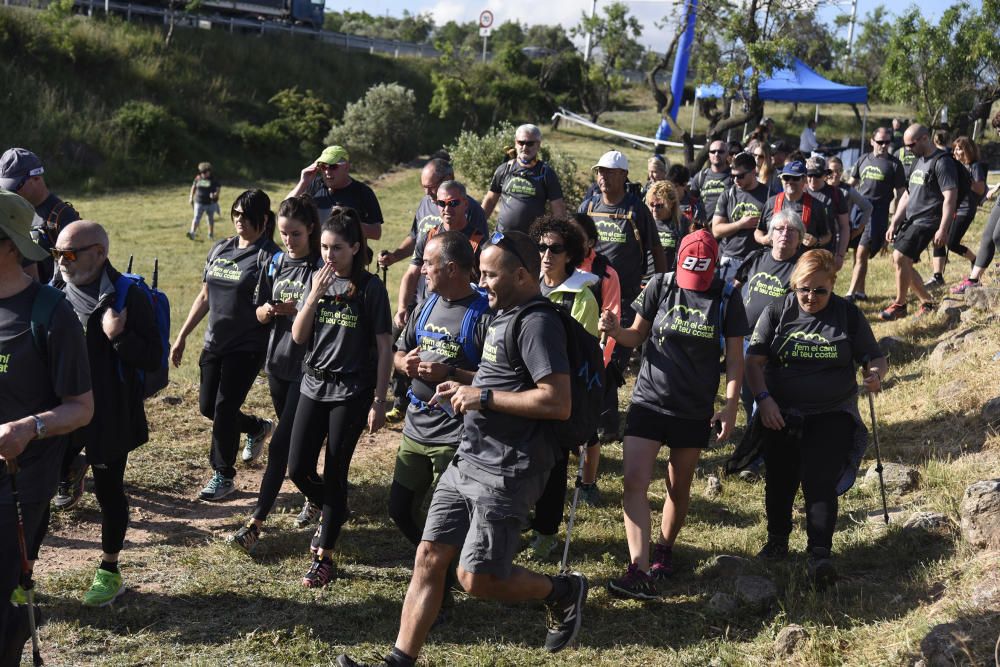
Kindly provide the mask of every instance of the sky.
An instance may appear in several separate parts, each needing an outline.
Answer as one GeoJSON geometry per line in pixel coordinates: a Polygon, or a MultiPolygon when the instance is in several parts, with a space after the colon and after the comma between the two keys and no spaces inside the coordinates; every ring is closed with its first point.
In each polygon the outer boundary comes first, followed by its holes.
{"type": "MultiPolygon", "coordinates": [[[[346,0],[327,1],[327,10],[341,10],[366,11],[371,14],[401,16],[404,8],[414,14],[430,12],[439,26],[453,19],[459,22],[476,20],[482,10],[489,9],[494,13],[496,26],[508,20],[516,20],[528,25],[539,23],[550,24],[558,22],[568,28],[578,23],[582,12],[589,12],[592,4],[591,0],[550,0],[544,3],[545,13],[538,13],[539,4],[537,0],[480,0],[473,2],[458,0],[346,0]]],[[[625,0],[633,13],[644,24],[644,32],[640,41],[646,46],[658,51],[664,51],[670,38],[670,32],[655,27],[654,22],[671,12],[672,2],[656,0],[625,0]]],[[[879,4],[883,4],[892,14],[900,14],[916,2],[912,0],[858,0],[858,21],[879,4]]],[[[936,22],[944,8],[953,2],[920,2],[925,17],[936,22]]],[[[838,12],[850,14],[850,0],[840,0],[841,7],[827,7],[822,10],[823,17],[829,23],[838,12]]],[[[605,4],[612,0],[598,0],[598,13],[605,4]]],[[[981,7],[981,0],[971,0],[970,4],[981,7]]],[[[846,39],[846,28],[842,34],[846,39]]]]}

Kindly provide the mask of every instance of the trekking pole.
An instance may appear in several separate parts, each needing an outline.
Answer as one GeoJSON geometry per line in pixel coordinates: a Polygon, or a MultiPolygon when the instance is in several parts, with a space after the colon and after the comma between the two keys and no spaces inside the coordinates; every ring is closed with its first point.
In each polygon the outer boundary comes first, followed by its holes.
{"type": "Polygon", "coordinates": [[[158,281],[158,258],[154,256],[154,266],[152,276],[151,288],[154,290],[157,289],[158,281]]]}
{"type": "Polygon", "coordinates": [[[132,274],[133,266],[134,255],[130,255],[128,263],[126,269],[126,273],[130,274],[131,272],[132,274]]]}
{"type": "Polygon", "coordinates": [[[560,567],[560,573],[564,574],[568,573],[567,564],[572,531],[574,526],[575,518],[582,481],[586,444],[580,446],[578,453],[579,460],[577,474],[575,481],[575,485],[569,518],[567,523],[566,536],[563,555],[560,567]]]}
{"type": "Polygon", "coordinates": [[[32,573],[28,559],[24,525],[23,514],[16,482],[17,466],[16,459],[5,459],[6,465],[11,484],[11,491],[14,502],[17,522],[18,543],[21,557],[21,575],[19,583],[26,594],[27,600],[27,608],[32,644],[32,662],[35,667],[39,667],[44,664],[41,657],[35,615],[32,573]]]}
{"type": "MultiPolygon", "coordinates": [[[[382,280],[383,284],[387,284],[387,266],[381,266],[382,280]]],[[[388,250],[382,249],[379,254],[379,257],[382,258],[390,254],[388,250]]]]}
{"type": "Polygon", "coordinates": [[[878,473],[882,504],[885,524],[888,525],[890,521],[887,506],[885,486],[883,476],[883,468],[880,455],[880,449],[877,431],[877,426],[873,395],[871,392],[867,392],[870,409],[873,437],[875,446],[876,458],[876,472],[878,473]]]}

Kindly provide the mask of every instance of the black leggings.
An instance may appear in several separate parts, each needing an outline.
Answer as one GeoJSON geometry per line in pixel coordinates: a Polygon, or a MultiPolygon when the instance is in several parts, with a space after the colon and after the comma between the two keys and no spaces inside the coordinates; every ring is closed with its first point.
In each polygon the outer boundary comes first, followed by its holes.
{"type": "Polygon", "coordinates": [[[275,503],[286,475],[294,417],[299,400],[301,380],[286,381],[269,374],[268,379],[270,393],[278,422],[269,442],[267,464],[261,483],[253,518],[262,521],[267,518],[275,503]]]}
{"type": "Polygon", "coordinates": [[[129,504],[124,488],[124,475],[128,458],[127,454],[120,459],[108,464],[91,466],[94,478],[95,492],[102,514],[102,534],[101,539],[103,553],[116,554],[122,550],[129,520],[129,504]]]}
{"type": "Polygon", "coordinates": [[[307,396],[300,396],[292,429],[289,474],[292,480],[311,502],[323,508],[319,547],[325,550],[332,549],[347,518],[347,476],[354,450],[362,432],[367,424],[367,418],[373,399],[371,393],[342,401],[318,401],[307,396]],[[319,478],[316,472],[318,458],[325,438],[327,439],[323,478],[319,478]]]}
{"type": "Polygon", "coordinates": [[[556,460],[541,495],[535,505],[535,514],[530,526],[537,532],[544,535],[553,535],[557,533],[563,518],[567,487],[568,451],[560,447],[556,453],[556,460]]]}
{"type": "Polygon", "coordinates": [[[233,352],[219,355],[203,349],[199,363],[201,374],[200,393],[199,397],[201,415],[213,420],[210,460],[213,469],[229,479],[236,477],[235,463],[241,433],[258,433],[263,426],[263,422],[260,418],[243,413],[241,409],[248,393],[263,364],[264,354],[260,352],[233,352]]]}
{"type": "Polygon", "coordinates": [[[805,500],[808,547],[831,548],[838,508],[836,485],[848,457],[855,426],[854,418],[848,413],[836,412],[808,416],[804,418],[801,437],[792,441],[781,432],[776,432],[766,441],[764,455],[766,470],[765,500],[768,534],[786,538],[792,532],[792,507],[800,483],[805,500]]]}
{"type": "Polygon", "coordinates": [[[975,261],[975,266],[983,269],[988,268],[993,259],[997,248],[1000,243],[1000,203],[993,207],[982,235],[980,246],[975,261]]]}
{"type": "Polygon", "coordinates": [[[933,257],[946,257],[949,250],[950,251],[961,256],[970,251],[961,242],[976,215],[976,210],[974,209],[956,218],[950,227],[947,245],[939,247],[934,245],[932,253],[933,257]]]}

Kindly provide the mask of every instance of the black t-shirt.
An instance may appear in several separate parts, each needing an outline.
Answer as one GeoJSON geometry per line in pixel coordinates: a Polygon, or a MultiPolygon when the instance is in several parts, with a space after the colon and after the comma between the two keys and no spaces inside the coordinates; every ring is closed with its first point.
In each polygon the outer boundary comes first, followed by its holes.
{"type": "MultiPolygon", "coordinates": [[[[421,361],[445,363],[463,370],[475,371],[477,367],[474,359],[467,359],[461,339],[462,323],[470,305],[480,297],[474,292],[468,296],[453,302],[441,297],[436,300],[424,326],[425,331],[441,334],[441,338],[422,336],[419,343],[421,361]]],[[[411,403],[408,407],[402,433],[419,443],[440,445],[444,444],[456,446],[462,437],[463,423],[461,416],[450,417],[440,408],[423,408],[411,403]]],[[[418,346],[416,330],[416,324],[422,313],[416,310],[408,320],[405,330],[395,345],[397,350],[406,353],[418,346]]],[[[478,319],[471,333],[476,349],[481,350],[486,339],[486,331],[494,316],[487,310],[478,319]]],[[[428,403],[434,395],[437,383],[429,383],[419,378],[413,378],[411,388],[415,398],[428,403]]]]}
{"type": "Polygon", "coordinates": [[[902,163],[894,156],[890,155],[883,157],[877,156],[872,153],[866,153],[852,168],[851,177],[857,180],[857,189],[859,193],[870,201],[875,208],[888,208],[895,196],[895,190],[906,185],[906,173],[902,163]]]}
{"type": "MultiPolygon", "coordinates": [[[[60,404],[62,397],[79,395],[91,390],[89,360],[82,328],[69,303],[62,301],[57,305],[47,329],[46,356],[40,354],[31,331],[31,310],[41,285],[32,283],[25,289],[11,297],[0,299],[0,423],[6,423],[44,412],[60,404]]],[[[19,458],[18,490],[21,502],[47,502],[53,496],[58,482],[65,439],[61,437],[50,437],[43,440],[31,440],[19,458]]],[[[10,485],[5,466],[0,466],[0,505],[5,505],[4,511],[13,511],[10,485]]],[[[15,540],[14,535],[8,535],[3,540],[15,540]]]]}
{"type": "Polygon", "coordinates": [[[633,393],[633,402],[664,414],[686,419],[709,419],[714,412],[714,404],[719,382],[720,337],[745,337],[749,332],[741,295],[735,289],[727,300],[725,321],[720,324],[720,305],[723,298],[722,282],[716,278],[709,292],[701,292],[682,289],[675,284],[672,274],[656,274],[631,305],[638,315],[651,324],[650,335],[633,393]]]}
{"type": "MultiPolygon", "coordinates": [[[[328,401],[345,400],[375,388],[377,378],[377,358],[376,335],[391,333],[391,317],[387,292],[381,280],[373,275],[368,275],[363,295],[359,293],[351,297],[347,296],[351,286],[350,279],[337,277],[321,299],[315,311],[313,332],[303,364],[312,368],[339,374],[335,379],[320,380],[305,372],[300,393],[315,400],[328,401]]],[[[298,307],[302,310],[307,293],[298,307]]]]}
{"type": "MultiPolygon", "coordinates": [[[[35,208],[36,217],[32,224],[32,237],[44,250],[51,250],[60,232],[70,223],[81,219],[80,215],[72,205],[62,200],[51,192],[48,197],[35,208]]],[[[50,257],[38,262],[39,282],[45,284],[50,282],[54,274],[55,267],[53,259],[50,257]]]]}
{"type": "MultiPolygon", "coordinates": [[[[557,313],[548,307],[537,307],[521,318],[515,340],[522,363],[516,370],[512,364],[510,351],[506,349],[506,330],[523,304],[499,314],[488,327],[480,366],[473,383],[478,388],[517,392],[535,388],[537,381],[551,374],[569,374],[565,329],[557,313]]],[[[465,432],[457,454],[474,467],[493,475],[508,477],[526,477],[544,473],[553,466],[555,450],[543,433],[543,421],[486,409],[467,413],[464,420],[465,432]]],[[[527,303],[545,298],[539,297],[527,303]]]]}
{"type": "Polygon", "coordinates": [[[705,210],[709,220],[715,215],[717,202],[720,196],[733,185],[729,168],[721,172],[714,172],[710,166],[703,169],[690,179],[689,187],[694,194],[703,200],[705,210]]]}
{"type": "Polygon", "coordinates": [[[623,299],[630,299],[639,291],[644,271],[648,265],[646,253],[652,254],[653,244],[659,244],[656,225],[646,205],[635,196],[627,193],[622,201],[614,205],[605,204],[602,197],[597,196],[580,204],[579,212],[588,214],[594,219],[598,234],[598,239],[595,250],[606,257],[619,275],[623,299]]]}
{"type": "Polygon", "coordinates": [[[516,158],[501,164],[496,170],[490,185],[490,191],[501,195],[500,199],[497,229],[504,232],[517,231],[528,233],[531,224],[540,216],[544,214],[546,202],[562,199],[563,195],[556,172],[544,162],[537,160],[530,166],[523,166],[516,158]]]}
{"type": "Polygon", "coordinates": [[[195,193],[194,200],[197,204],[204,205],[215,203],[217,201],[212,196],[217,194],[221,187],[221,183],[214,175],[207,178],[198,175],[194,180],[193,185],[195,193]]]}
{"type": "MultiPolygon", "coordinates": [[[[676,268],[677,251],[683,234],[672,220],[661,220],[653,218],[660,244],[663,249],[666,261],[666,267],[667,271],[672,271],[676,268]]],[[[646,276],[652,276],[655,272],[655,268],[652,253],[647,254],[646,276]]]]}
{"type": "Polygon", "coordinates": [[[802,311],[795,294],[788,294],[784,300],[766,308],[757,322],[747,354],[766,356],[765,377],[767,389],[783,410],[794,408],[805,414],[816,414],[835,410],[857,395],[856,364],[885,356],[880,351],[867,320],[857,307],[836,295],[832,295],[826,308],[814,315],[802,311]]]}
{"type": "Polygon", "coordinates": [[[244,248],[238,248],[239,237],[235,236],[216,243],[210,251],[203,274],[203,279],[208,288],[209,318],[205,336],[205,349],[216,354],[251,351],[264,352],[267,346],[268,328],[256,319],[256,304],[261,273],[267,270],[272,257],[279,250],[273,241],[263,236],[254,243],[244,248]]]}
{"type": "MultiPolygon", "coordinates": [[[[286,252],[275,258],[262,273],[260,287],[257,291],[256,306],[260,306],[269,301],[292,302],[299,303],[307,290],[311,287],[311,275],[322,266],[322,261],[317,253],[305,258],[292,258],[286,252]]],[[[291,332],[294,316],[276,316],[271,324],[271,331],[267,348],[266,373],[284,381],[297,382],[302,378],[302,362],[305,352],[304,346],[295,343],[291,332]]]]}
{"type": "MultiPolygon", "coordinates": [[[[728,223],[736,222],[747,216],[761,216],[768,194],[768,187],[758,183],[754,189],[748,191],[735,186],[729,188],[719,196],[714,216],[724,218],[728,223]]],[[[754,240],[754,229],[744,229],[719,240],[720,255],[743,258],[761,246],[754,240]]]]}
{"type": "Polygon", "coordinates": [[[362,223],[382,225],[383,217],[377,197],[372,189],[364,183],[353,179],[346,187],[331,191],[319,175],[313,181],[308,190],[314,201],[320,214],[319,218],[321,223],[328,217],[331,209],[335,206],[343,206],[353,208],[359,213],[362,223]]]}
{"type": "Polygon", "coordinates": [[[848,213],[849,207],[848,201],[837,188],[825,182],[823,186],[818,192],[807,188],[807,192],[817,200],[821,201],[826,205],[828,219],[832,236],[830,242],[824,247],[832,252],[837,253],[840,230],[839,215],[848,213]]]}
{"type": "Polygon", "coordinates": [[[897,152],[896,157],[900,160],[904,170],[904,178],[908,181],[914,164],[915,164],[917,158],[912,152],[904,147],[902,147],[897,152]]]}
{"type": "Polygon", "coordinates": [[[770,248],[761,248],[751,254],[736,272],[735,278],[740,284],[748,323],[752,329],[766,307],[775,302],[783,301],[790,288],[790,278],[798,258],[803,254],[801,250],[787,260],[781,261],[775,259],[770,248]]]}
{"type": "MultiPolygon", "coordinates": [[[[957,212],[957,216],[965,216],[974,215],[985,194],[980,195],[970,190],[967,198],[958,204],[957,212]]],[[[970,165],[961,165],[969,171],[970,179],[970,183],[982,182],[985,184],[987,176],[987,166],[981,162],[975,162],[970,165]]]]}
{"type": "Polygon", "coordinates": [[[813,235],[818,239],[834,231],[826,198],[804,192],[799,201],[794,202],[782,192],[772,196],[765,205],[758,229],[766,234],[768,225],[775,212],[775,206],[780,195],[783,199],[781,210],[792,210],[802,218],[807,233],[813,235]],[[811,197],[808,219],[803,215],[807,197],[811,197]]]}
{"type": "Polygon", "coordinates": [[[944,150],[937,150],[929,156],[917,159],[914,163],[910,173],[908,186],[909,196],[906,209],[906,219],[908,223],[929,227],[938,227],[941,221],[944,198],[943,191],[958,188],[958,176],[956,170],[956,161],[949,159],[944,150]]]}

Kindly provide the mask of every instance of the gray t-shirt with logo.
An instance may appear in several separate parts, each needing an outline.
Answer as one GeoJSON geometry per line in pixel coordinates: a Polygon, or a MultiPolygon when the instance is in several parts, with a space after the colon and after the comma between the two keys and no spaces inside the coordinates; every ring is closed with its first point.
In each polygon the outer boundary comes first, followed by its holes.
{"type": "Polygon", "coordinates": [[[958,188],[958,176],[956,170],[956,162],[946,156],[944,150],[936,150],[931,156],[919,158],[915,161],[910,172],[908,184],[909,197],[906,209],[906,223],[930,227],[938,227],[941,221],[944,198],[943,191],[958,188]]]}
{"type": "Polygon", "coordinates": [[[766,307],[775,302],[783,301],[790,288],[790,277],[801,254],[801,250],[791,257],[782,261],[774,258],[770,248],[761,248],[750,255],[736,273],[735,278],[740,284],[748,323],[752,329],[766,307]]]}
{"type": "MultiPolygon", "coordinates": [[[[724,218],[728,222],[736,222],[747,216],[754,216],[761,217],[768,195],[768,187],[759,183],[754,189],[747,191],[735,186],[729,188],[719,196],[716,207],[715,216],[724,218]]],[[[719,245],[721,255],[739,258],[744,258],[755,250],[761,247],[754,239],[754,229],[741,229],[735,233],[721,239],[719,245]]]]}
{"type": "MultiPolygon", "coordinates": [[[[550,306],[536,307],[521,318],[515,339],[522,364],[514,368],[511,351],[506,349],[506,331],[519,309],[544,298],[540,296],[519,307],[510,309],[498,315],[487,329],[481,363],[473,384],[477,388],[516,392],[532,389],[538,380],[552,374],[566,374],[570,373],[565,329],[558,315],[550,306]]],[[[542,420],[521,417],[489,409],[468,412],[464,419],[465,432],[457,454],[474,467],[493,475],[508,477],[527,477],[547,472],[554,463],[555,450],[544,434],[542,420]]]]}
{"type": "Polygon", "coordinates": [[[500,165],[494,175],[490,185],[490,191],[501,195],[500,199],[497,229],[504,232],[517,231],[528,233],[531,224],[540,216],[545,213],[545,202],[562,199],[563,195],[558,178],[554,170],[541,160],[537,160],[530,166],[524,166],[516,158],[500,165]]]}
{"type": "Polygon", "coordinates": [[[649,210],[641,200],[629,194],[616,204],[606,204],[600,194],[581,203],[579,211],[588,214],[594,219],[598,235],[598,240],[594,250],[606,257],[612,266],[618,272],[623,300],[632,298],[638,293],[644,272],[649,263],[646,257],[647,253],[652,254],[653,247],[660,244],[656,225],[649,210]]]}
{"type": "Polygon", "coordinates": [[[728,168],[721,172],[713,171],[710,166],[703,169],[691,178],[688,186],[694,194],[703,200],[706,213],[709,221],[715,215],[718,199],[724,192],[732,186],[732,177],[728,168]]]}
{"type": "Polygon", "coordinates": [[[632,305],[638,316],[651,323],[650,334],[633,394],[633,402],[660,413],[684,419],[710,419],[714,411],[714,403],[719,384],[720,337],[744,337],[750,332],[739,291],[733,291],[725,308],[725,321],[720,323],[723,292],[721,280],[716,279],[710,289],[704,292],[683,289],[676,285],[672,274],[655,274],[632,305]]]}
{"type": "Polygon", "coordinates": [[[203,274],[203,279],[207,286],[209,303],[208,324],[205,334],[205,349],[215,354],[250,351],[262,352],[267,348],[268,328],[256,319],[256,302],[261,273],[266,271],[271,259],[278,249],[272,240],[263,237],[245,248],[238,248],[239,237],[235,236],[218,242],[210,251],[203,274]]]}
{"type": "Polygon", "coordinates": [[[877,208],[881,207],[887,209],[894,198],[896,189],[905,186],[906,178],[903,165],[895,156],[890,155],[883,157],[867,152],[852,168],[851,177],[857,180],[857,189],[860,194],[868,199],[877,208]]]}
{"type": "MultiPolygon", "coordinates": [[[[311,287],[311,275],[322,266],[322,261],[318,253],[304,258],[293,258],[285,253],[272,261],[267,271],[263,273],[255,305],[260,306],[269,301],[290,302],[299,303],[305,294],[311,287]],[[270,275],[273,267],[274,275],[270,275]]],[[[294,342],[291,331],[295,316],[276,316],[271,324],[271,331],[267,349],[266,370],[268,374],[285,381],[299,381],[302,376],[302,363],[305,352],[305,347],[294,342]]]]}

